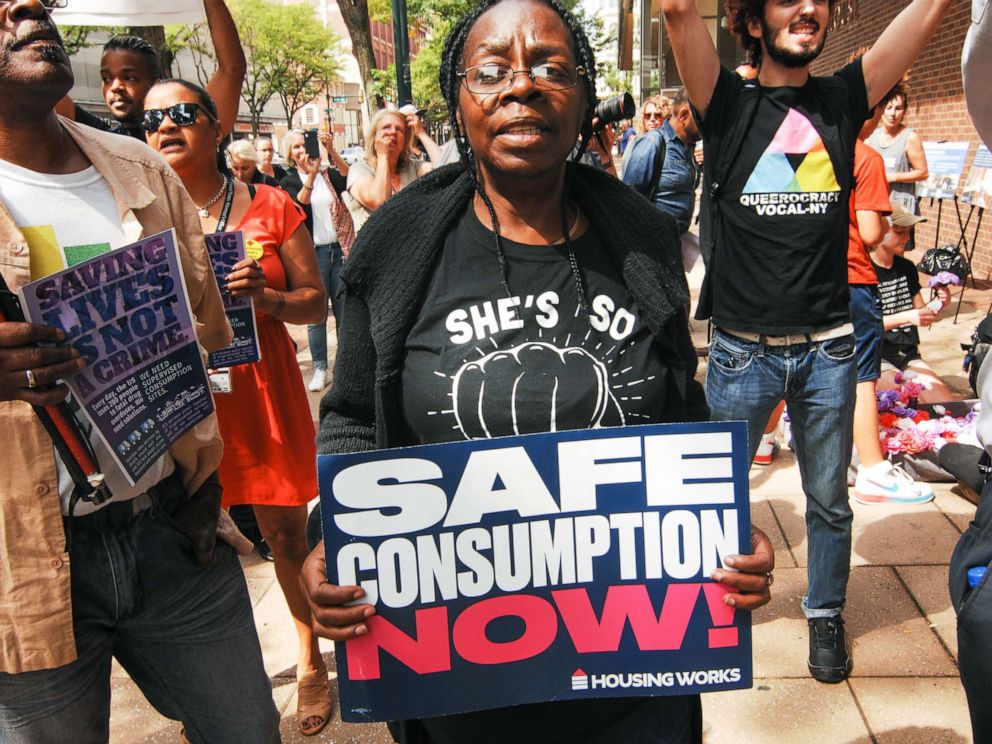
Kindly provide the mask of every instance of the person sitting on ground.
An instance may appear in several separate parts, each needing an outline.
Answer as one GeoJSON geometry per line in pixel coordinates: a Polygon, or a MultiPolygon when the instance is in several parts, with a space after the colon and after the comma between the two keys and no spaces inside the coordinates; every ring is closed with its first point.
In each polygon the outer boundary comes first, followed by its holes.
{"type": "Polygon", "coordinates": [[[228,145],[226,152],[229,166],[233,175],[245,184],[255,184],[259,183],[278,187],[279,183],[273,178],[259,171],[257,167],[258,157],[256,150],[247,140],[235,140],[228,145]]]}
{"type": "Polygon", "coordinates": [[[287,170],[283,167],[274,163],[275,149],[272,140],[267,137],[259,137],[254,140],[254,145],[258,158],[257,167],[260,172],[275,179],[278,184],[287,174],[287,170]]]}
{"type": "Polygon", "coordinates": [[[924,403],[951,401],[953,396],[934,370],[921,357],[918,327],[927,327],[937,320],[939,311],[950,302],[950,293],[946,287],[938,288],[938,298],[929,302],[923,299],[917,267],[904,256],[912,227],[927,219],[912,214],[893,201],[888,229],[882,241],[873,252],[872,260],[879,282],[883,311],[885,334],[882,351],[882,374],[877,386],[878,391],[898,388],[896,377],[899,372],[912,371],[913,381],[925,386],[919,400],[924,403]]]}

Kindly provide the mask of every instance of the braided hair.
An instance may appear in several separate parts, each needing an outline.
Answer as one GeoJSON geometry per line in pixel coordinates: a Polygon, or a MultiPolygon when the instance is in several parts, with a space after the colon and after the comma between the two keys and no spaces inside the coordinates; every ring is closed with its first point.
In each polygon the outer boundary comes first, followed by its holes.
{"type": "MultiPolygon", "coordinates": [[[[440,87],[448,108],[450,126],[462,161],[467,164],[474,188],[484,202],[492,222],[502,285],[508,297],[512,295],[508,282],[508,269],[495,209],[478,176],[476,161],[458,117],[459,93],[462,80],[459,73],[468,36],[478,19],[487,11],[499,4],[503,0],[484,0],[462,16],[453,27],[444,44],[439,73],[440,87]]],[[[584,89],[586,106],[580,131],[581,140],[576,159],[583,153],[592,133],[592,118],[597,100],[595,80],[595,58],[586,33],[572,14],[557,0],[531,0],[549,7],[561,18],[572,41],[577,63],[585,69],[585,74],[578,78],[584,89]]],[[[585,285],[571,241],[570,230],[567,223],[566,208],[573,164],[569,163],[560,208],[562,230],[580,306],[589,316],[589,305],[585,290],[585,285]]]]}

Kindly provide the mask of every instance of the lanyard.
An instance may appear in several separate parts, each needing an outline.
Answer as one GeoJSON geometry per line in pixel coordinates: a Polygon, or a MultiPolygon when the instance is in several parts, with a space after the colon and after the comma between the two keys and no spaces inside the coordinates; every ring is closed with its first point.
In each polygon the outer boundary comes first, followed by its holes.
{"type": "Polygon", "coordinates": [[[217,233],[224,232],[226,228],[234,197],[234,179],[230,176],[225,176],[225,186],[224,201],[215,231],[217,233]]]}

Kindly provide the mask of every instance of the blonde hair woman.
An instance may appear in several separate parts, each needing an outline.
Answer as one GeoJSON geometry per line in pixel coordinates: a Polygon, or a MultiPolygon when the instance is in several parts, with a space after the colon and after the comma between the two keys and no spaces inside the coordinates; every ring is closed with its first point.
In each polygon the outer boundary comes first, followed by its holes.
{"type": "Polygon", "coordinates": [[[405,115],[397,109],[382,109],[373,116],[365,132],[367,152],[366,160],[357,162],[350,169],[347,182],[348,196],[345,200],[352,215],[356,229],[360,229],[371,213],[378,209],[390,196],[433,168],[431,163],[412,160],[411,145],[413,138],[417,138],[432,161],[437,161],[440,156],[440,148],[426,132],[419,117],[415,114],[405,115]]]}
{"type": "Polygon", "coordinates": [[[246,140],[235,140],[227,146],[226,151],[228,164],[233,175],[242,182],[248,184],[261,183],[273,186],[278,186],[278,182],[258,170],[258,155],[253,145],[246,140]]]}

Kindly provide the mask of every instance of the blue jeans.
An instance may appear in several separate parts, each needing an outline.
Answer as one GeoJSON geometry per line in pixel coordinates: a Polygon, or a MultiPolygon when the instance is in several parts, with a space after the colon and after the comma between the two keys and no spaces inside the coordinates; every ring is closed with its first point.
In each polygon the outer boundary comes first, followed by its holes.
{"type": "MultiPolygon", "coordinates": [[[[340,326],[343,305],[342,286],[340,279],[343,257],[342,249],[337,242],[330,244],[315,245],[319,271],[336,323],[336,333],[340,326]]],[[[326,370],[328,366],[326,330],[327,313],[325,308],[324,318],[320,323],[308,325],[308,338],[313,368],[326,370]]]]}
{"type": "Polygon", "coordinates": [[[713,420],[743,420],[748,423],[750,457],[752,461],[770,415],[780,400],[787,402],[794,444],[807,503],[806,512],[808,551],[808,590],[802,606],[807,618],[839,615],[843,609],[850,567],[852,513],[849,505],[846,475],[852,452],[856,370],[854,335],[829,340],[777,347],[747,341],[715,329],[707,367],[706,394],[713,420]]]}
{"type": "Polygon", "coordinates": [[[215,563],[205,571],[197,566],[188,540],[165,510],[155,506],[116,531],[75,533],[71,550],[73,626],[78,654],[76,661],[57,669],[0,675],[0,740],[6,744],[105,743],[109,736],[111,660],[115,656],[151,703],[162,715],[181,722],[192,744],[235,742],[243,744],[272,744],[279,741],[279,716],[264,667],[244,576],[233,549],[218,540],[215,563]]]}

